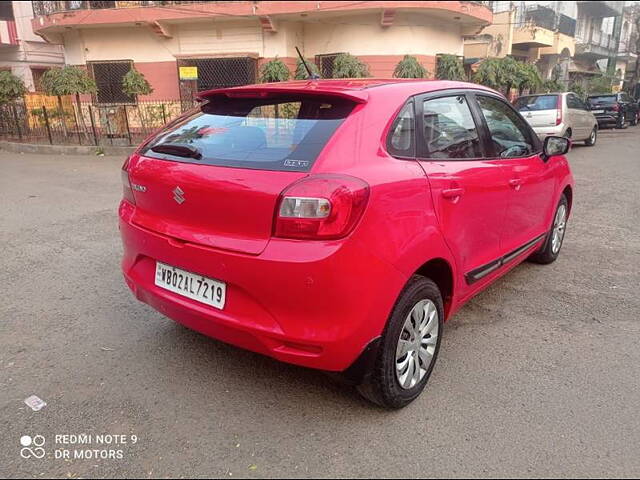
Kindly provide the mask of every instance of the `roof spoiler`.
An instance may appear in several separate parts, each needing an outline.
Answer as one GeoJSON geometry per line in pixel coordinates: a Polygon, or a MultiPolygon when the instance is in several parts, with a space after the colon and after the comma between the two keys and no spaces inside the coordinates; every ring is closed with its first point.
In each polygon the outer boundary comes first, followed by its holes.
{"type": "Polygon", "coordinates": [[[197,95],[197,99],[201,101],[210,99],[211,97],[223,95],[229,98],[268,98],[293,93],[297,94],[318,95],[330,96],[344,98],[359,103],[366,103],[370,95],[365,90],[332,88],[331,86],[319,86],[317,82],[310,81],[307,83],[301,83],[299,87],[288,85],[286,87],[275,84],[270,84],[264,87],[238,87],[215,89],[201,92],[197,95]]]}

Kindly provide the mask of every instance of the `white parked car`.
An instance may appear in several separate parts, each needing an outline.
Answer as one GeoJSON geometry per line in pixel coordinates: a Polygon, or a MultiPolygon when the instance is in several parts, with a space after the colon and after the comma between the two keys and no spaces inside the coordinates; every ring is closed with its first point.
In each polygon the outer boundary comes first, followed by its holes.
{"type": "Polygon", "coordinates": [[[598,125],[596,117],[589,110],[589,106],[575,94],[571,92],[553,93],[529,95],[520,97],[514,101],[514,105],[532,127],[542,141],[548,136],[564,136],[575,141],[584,141],[586,145],[591,146],[596,143],[598,131],[598,125]]]}

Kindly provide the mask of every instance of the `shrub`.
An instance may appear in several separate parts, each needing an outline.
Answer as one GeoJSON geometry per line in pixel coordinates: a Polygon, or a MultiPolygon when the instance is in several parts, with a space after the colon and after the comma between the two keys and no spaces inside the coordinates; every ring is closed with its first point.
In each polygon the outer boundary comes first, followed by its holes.
{"type": "Polygon", "coordinates": [[[344,53],[337,56],[334,61],[333,78],[359,78],[368,77],[369,75],[368,67],[356,57],[347,53],[344,53]]]}
{"type": "MultiPolygon", "coordinates": [[[[295,74],[294,77],[297,80],[305,80],[309,78],[309,75],[302,61],[299,58],[297,61],[295,74]]],[[[312,75],[319,76],[319,71],[317,65],[312,61],[306,58],[306,63],[311,71],[312,75]]]]}
{"type": "Polygon", "coordinates": [[[276,58],[264,64],[261,70],[260,81],[264,83],[280,82],[288,80],[290,77],[290,73],[286,65],[280,60],[276,56],[276,58]]]}
{"type": "Polygon", "coordinates": [[[393,77],[398,78],[424,78],[428,75],[428,71],[419,63],[416,57],[409,55],[405,55],[403,59],[396,65],[393,75],[393,77]]]}
{"type": "Polygon", "coordinates": [[[558,80],[548,79],[543,82],[541,86],[541,91],[545,93],[556,92],[564,92],[566,89],[564,84],[558,80]]]}
{"type": "Polygon", "coordinates": [[[520,92],[526,89],[534,93],[543,83],[539,70],[534,64],[525,62],[519,62],[518,81],[518,88],[520,92]]]}
{"type": "Polygon", "coordinates": [[[466,77],[463,64],[461,59],[455,55],[448,54],[444,54],[437,57],[436,78],[440,80],[465,81],[466,77]]]}
{"type": "Polygon", "coordinates": [[[139,95],[148,95],[152,93],[153,89],[142,73],[133,68],[123,77],[122,84],[123,92],[127,95],[133,97],[139,95]]]}
{"type": "Polygon", "coordinates": [[[0,71],[0,104],[7,103],[22,97],[26,92],[26,88],[22,80],[8,71],[0,71]]]}
{"type": "Polygon", "coordinates": [[[586,95],[586,90],[581,83],[574,83],[576,82],[569,84],[569,91],[573,92],[581,98],[585,99],[586,95]]]}
{"type": "Polygon", "coordinates": [[[587,94],[608,94],[612,93],[612,88],[615,78],[607,75],[599,75],[588,81],[587,87],[587,94]]]}

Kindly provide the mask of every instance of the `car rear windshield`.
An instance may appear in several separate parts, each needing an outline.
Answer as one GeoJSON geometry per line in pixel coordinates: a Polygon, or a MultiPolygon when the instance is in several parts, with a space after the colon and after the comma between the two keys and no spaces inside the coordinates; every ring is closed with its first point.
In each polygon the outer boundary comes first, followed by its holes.
{"type": "Polygon", "coordinates": [[[553,110],[557,109],[557,103],[558,95],[537,95],[535,96],[520,97],[514,102],[514,106],[520,111],[530,111],[553,110]]]}
{"type": "Polygon", "coordinates": [[[608,105],[613,104],[617,102],[617,96],[613,95],[609,95],[605,96],[599,96],[589,97],[588,100],[590,105],[608,105]]]}
{"type": "Polygon", "coordinates": [[[170,124],[142,147],[140,153],[149,157],[182,162],[265,170],[288,171],[308,171],[329,139],[355,106],[355,102],[339,97],[311,95],[279,95],[275,97],[230,98],[225,95],[215,95],[194,113],[185,116],[170,124]]]}

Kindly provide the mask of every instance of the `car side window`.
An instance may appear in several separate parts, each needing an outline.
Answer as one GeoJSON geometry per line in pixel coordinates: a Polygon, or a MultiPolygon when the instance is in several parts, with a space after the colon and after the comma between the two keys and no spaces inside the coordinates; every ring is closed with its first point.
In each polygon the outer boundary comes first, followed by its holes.
{"type": "Polygon", "coordinates": [[[402,109],[395,120],[390,131],[387,142],[387,148],[390,154],[394,156],[405,157],[415,157],[415,119],[413,102],[408,102],[402,109]]]}
{"type": "Polygon", "coordinates": [[[491,141],[496,155],[502,158],[524,157],[533,154],[535,150],[534,144],[525,121],[508,105],[504,102],[498,99],[482,95],[476,97],[484,117],[491,136],[491,141]]]}
{"type": "Polygon", "coordinates": [[[426,99],[423,105],[423,131],[424,137],[423,154],[426,158],[439,159],[457,159],[480,158],[482,153],[479,135],[468,104],[465,95],[456,95],[456,96],[426,99]]]}
{"type": "Polygon", "coordinates": [[[567,107],[571,109],[582,109],[582,107],[581,103],[578,98],[574,95],[573,94],[569,94],[568,96],[567,94],[567,107]]]}

